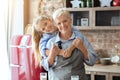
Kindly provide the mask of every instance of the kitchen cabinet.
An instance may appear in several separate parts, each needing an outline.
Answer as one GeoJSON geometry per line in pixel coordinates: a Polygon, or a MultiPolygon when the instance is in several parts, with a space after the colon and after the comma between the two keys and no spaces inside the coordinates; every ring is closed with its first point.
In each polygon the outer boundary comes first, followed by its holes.
{"type": "Polygon", "coordinates": [[[86,72],[86,73],[89,77],[89,80],[120,80],[120,66],[116,65],[104,65],[100,64],[96,64],[93,66],[85,66],[86,72]]]}
{"type": "Polygon", "coordinates": [[[82,30],[98,30],[96,29],[101,30],[120,30],[120,7],[94,7],[90,8],[67,8],[68,12],[69,10],[71,14],[71,16],[73,20],[72,23],[73,21],[73,26],[74,26],[79,29],[82,30]]]}

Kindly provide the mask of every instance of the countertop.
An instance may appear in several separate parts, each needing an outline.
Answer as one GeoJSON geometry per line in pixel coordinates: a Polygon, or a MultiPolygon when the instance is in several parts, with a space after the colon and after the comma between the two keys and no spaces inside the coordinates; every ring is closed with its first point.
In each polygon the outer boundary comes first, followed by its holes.
{"type": "Polygon", "coordinates": [[[120,73],[120,66],[115,64],[109,65],[96,64],[93,66],[89,66],[85,65],[86,72],[100,72],[113,73],[120,73]]]}

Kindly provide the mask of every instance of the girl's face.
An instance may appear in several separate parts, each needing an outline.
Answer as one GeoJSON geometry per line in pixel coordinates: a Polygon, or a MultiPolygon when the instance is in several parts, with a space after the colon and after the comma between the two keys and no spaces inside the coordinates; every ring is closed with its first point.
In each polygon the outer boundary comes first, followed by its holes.
{"type": "Polygon", "coordinates": [[[48,19],[40,21],[39,21],[37,25],[37,29],[36,27],[37,31],[40,31],[44,33],[52,33],[56,31],[57,30],[57,26],[56,28],[51,20],[46,20],[48,19]]]}

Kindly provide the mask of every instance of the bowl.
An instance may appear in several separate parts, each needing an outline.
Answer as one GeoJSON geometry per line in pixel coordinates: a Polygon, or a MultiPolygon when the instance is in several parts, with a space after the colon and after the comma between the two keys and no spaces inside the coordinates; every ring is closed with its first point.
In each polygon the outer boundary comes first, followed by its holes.
{"type": "Polygon", "coordinates": [[[111,63],[111,58],[100,58],[100,63],[104,65],[110,65],[111,63]]]}

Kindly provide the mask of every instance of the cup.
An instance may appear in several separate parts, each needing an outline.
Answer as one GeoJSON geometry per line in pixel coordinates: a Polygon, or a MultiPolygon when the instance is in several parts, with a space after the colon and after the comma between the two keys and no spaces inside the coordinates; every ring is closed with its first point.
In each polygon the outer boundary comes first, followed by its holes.
{"type": "Polygon", "coordinates": [[[40,72],[40,80],[47,80],[47,73],[46,72],[42,72],[41,74],[40,72]]]}
{"type": "Polygon", "coordinates": [[[77,75],[72,75],[71,78],[71,80],[79,80],[79,76],[77,75]]]}

